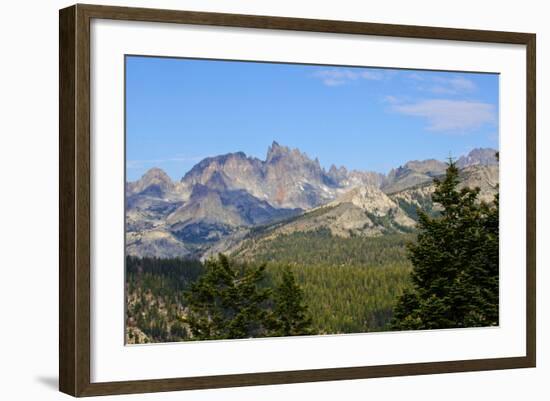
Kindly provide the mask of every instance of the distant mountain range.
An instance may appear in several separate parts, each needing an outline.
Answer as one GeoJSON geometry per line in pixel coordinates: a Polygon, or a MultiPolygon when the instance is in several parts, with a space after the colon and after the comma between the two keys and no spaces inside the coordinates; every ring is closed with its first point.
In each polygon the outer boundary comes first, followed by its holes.
{"type": "MultiPolygon", "coordinates": [[[[180,181],[174,182],[160,169],[154,168],[145,173],[139,180],[126,183],[126,241],[128,254],[139,256],[202,258],[218,252],[243,252],[242,246],[252,243],[251,238],[266,242],[275,236],[300,231],[327,229],[335,236],[346,237],[354,235],[375,236],[391,233],[412,231],[416,223],[416,206],[430,210],[438,207],[431,202],[433,178],[444,174],[447,164],[434,159],[408,162],[385,175],[375,172],[350,170],[332,165],[328,171],[322,168],[318,160],[313,160],[297,149],[291,149],[274,142],[268,149],[265,160],[247,156],[242,151],[203,159],[184,175],[180,181]]],[[[461,169],[462,185],[481,187],[481,199],[490,200],[496,192],[498,181],[498,163],[494,149],[475,149],[457,160],[457,166],[461,169]]]]}

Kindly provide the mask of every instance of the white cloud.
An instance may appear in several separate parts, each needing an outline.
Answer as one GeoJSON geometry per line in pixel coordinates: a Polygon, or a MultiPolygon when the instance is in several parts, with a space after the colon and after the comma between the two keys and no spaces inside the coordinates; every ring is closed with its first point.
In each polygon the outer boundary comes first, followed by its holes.
{"type": "Polygon", "coordinates": [[[496,121],[496,111],[494,105],[487,103],[473,101],[437,99],[432,99],[406,104],[395,105],[391,108],[396,112],[406,115],[423,118],[427,120],[429,130],[441,132],[449,132],[453,133],[462,132],[477,128],[486,124],[494,124],[496,121]]]}
{"type": "Polygon", "coordinates": [[[456,90],[465,91],[473,91],[476,89],[476,85],[472,81],[462,77],[457,77],[449,80],[448,79],[448,84],[453,88],[456,90]]]}
{"type": "Polygon", "coordinates": [[[460,94],[475,91],[476,85],[470,80],[460,77],[448,78],[444,78],[438,77],[433,80],[434,84],[429,86],[425,89],[433,93],[440,94],[460,94]]]}
{"type": "Polygon", "coordinates": [[[346,84],[352,81],[362,80],[360,79],[369,80],[381,80],[385,77],[382,72],[369,70],[360,70],[338,69],[330,69],[318,71],[313,74],[314,77],[318,78],[327,86],[338,86],[346,84]]]}
{"type": "Polygon", "coordinates": [[[444,76],[432,76],[427,74],[423,75],[420,73],[413,73],[408,75],[408,78],[415,83],[416,89],[421,91],[435,93],[433,94],[454,95],[474,92],[478,88],[473,81],[464,77],[460,76],[442,77],[444,76]]]}

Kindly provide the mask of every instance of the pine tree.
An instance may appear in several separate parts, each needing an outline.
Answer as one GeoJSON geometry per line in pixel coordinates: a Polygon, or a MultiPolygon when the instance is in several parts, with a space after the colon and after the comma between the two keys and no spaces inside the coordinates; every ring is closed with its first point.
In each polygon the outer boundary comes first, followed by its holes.
{"type": "Polygon", "coordinates": [[[413,287],[401,296],[395,309],[392,327],[399,330],[431,329],[489,326],[498,324],[498,284],[499,254],[498,193],[491,205],[478,200],[479,188],[456,190],[459,183],[459,171],[451,159],[444,180],[434,180],[436,188],[432,196],[433,201],[439,204],[442,208],[439,216],[433,217],[419,209],[419,232],[416,243],[409,245],[409,257],[413,265],[412,280],[413,287]]]}
{"type": "Polygon", "coordinates": [[[208,260],[205,264],[206,271],[190,288],[186,295],[188,308],[186,322],[189,326],[193,339],[197,340],[210,339],[232,339],[265,336],[269,334],[268,328],[271,324],[271,316],[269,312],[269,302],[271,291],[261,284],[265,277],[265,265],[254,267],[233,264],[226,256],[220,254],[218,258],[208,260]]]}
{"type": "Polygon", "coordinates": [[[275,321],[272,330],[271,335],[278,336],[288,336],[305,335],[314,334],[311,325],[313,320],[309,317],[307,306],[304,301],[304,293],[296,281],[294,275],[290,269],[286,267],[283,272],[280,284],[276,287],[275,294],[275,302],[274,315],[275,321]]]}

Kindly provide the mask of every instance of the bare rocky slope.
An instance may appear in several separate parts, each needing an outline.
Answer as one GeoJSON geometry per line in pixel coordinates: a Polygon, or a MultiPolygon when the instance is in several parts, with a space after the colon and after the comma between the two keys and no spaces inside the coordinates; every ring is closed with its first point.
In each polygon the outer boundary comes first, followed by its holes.
{"type": "MultiPolygon", "coordinates": [[[[375,172],[348,170],[344,167],[333,166],[327,171],[321,167],[319,161],[310,159],[306,154],[274,142],[269,148],[265,160],[249,157],[240,152],[207,158],[198,163],[179,181],[172,181],[160,168],[151,169],[138,180],[126,184],[126,250],[129,255],[165,257],[203,258],[218,252],[229,252],[238,248],[243,240],[255,235],[263,241],[273,236],[295,232],[328,229],[333,236],[346,237],[358,235],[371,236],[411,231],[415,225],[416,207],[427,209],[437,208],[432,204],[433,178],[443,175],[447,164],[437,160],[411,161],[389,172],[387,176],[375,172]]],[[[476,149],[458,160],[464,185],[481,188],[481,199],[489,201],[494,196],[498,182],[498,165],[492,149],[476,149]]]]}

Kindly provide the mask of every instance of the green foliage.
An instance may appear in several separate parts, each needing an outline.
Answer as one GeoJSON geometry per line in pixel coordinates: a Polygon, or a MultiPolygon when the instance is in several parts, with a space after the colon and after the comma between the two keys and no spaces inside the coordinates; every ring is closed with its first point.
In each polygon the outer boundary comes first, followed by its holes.
{"type": "Polygon", "coordinates": [[[414,229],[399,224],[395,221],[394,216],[395,212],[392,210],[390,210],[389,213],[383,216],[379,216],[375,213],[365,212],[368,218],[376,225],[383,227],[386,231],[386,233],[394,233],[403,232],[410,233],[414,231],[414,229]]]}
{"type": "Polygon", "coordinates": [[[314,331],[322,334],[351,333],[387,330],[393,315],[393,309],[399,297],[410,285],[411,264],[407,258],[406,244],[415,240],[415,234],[390,234],[377,237],[359,237],[344,238],[332,236],[328,228],[309,232],[297,232],[285,235],[281,235],[267,241],[245,244],[234,257],[248,260],[267,263],[267,272],[274,282],[281,280],[282,274],[289,266],[303,290],[305,303],[308,307],[314,331]]]}
{"type": "Polygon", "coordinates": [[[304,301],[304,295],[303,291],[297,283],[295,277],[290,268],[287,267],[283,270],[280,284],[276,287],[275,292],[274,322],[271,334],[277,336],[289,336],[315,334],[311,327],[312,319],[308,315],[308,309],[304,301]]]}
{"type": "Polygon", "coordinates": [[[419,219],[419,210],[433,217],[438,215],[438,211],[433,209],[433,203],[429,200],[420,195],[412,193],[412,199],[416,201],[420,205],[420,209],[415,203],[410,203],[405,200],[401,198],[397,198],[397,201],[401,209],[411,218],[416,221],[420,220],[419,219]]]}
{"type": "MultiPolygon", "coordinates": [[[[312,319],[311,325],[314,332],[321,334],[354,333],[386,330],[392,317],[392,312],[398,298],[410,285],[410,265],[406,259],[400,263],[390,263],[369,266],[359,265],[332,265],[328,264],[318,265],[292,265],[291,270],[302,290],[304,295],[304,302],[308,307],[308,314],[312,319]]],[[[279,263],[268,263],[267,272],[274,282],[279,282],[288,265],[279,263]]]]}
{"type": "Polygon", "coordinates": [[[278,262],[291,265],[328,266],[378,266],[390,264],[408,264],[407,257],[406,244],[415,238],[415,234],[392,234],[376,237],[358,237],[345,238],[332,236],[329,229],[320,229],[316,231],[304,232],[295,232],[291,234],[280,235],[275,238],[257,243],[248,242],[236,253],[234,257],[262,262],[278,262]]]}
{"type": "MultiPolygon", "coordinates": [[[[404,257],[405,242],[411,237],[405,236],[399,240],[381,241],[382,237],[374,239],[374,245],[370,248],[374,255],[368,260],[379,261],[370,265],[332,264],[291,264],[276,261],[267,263],[262,279],[256,281],[252,293],[262,290],[271,292],[267,300],[259,302],[264,317],[261,329],[256,324],[246,336],[272,336],[366,332],[387,329],[396,300],[410,284],[410,265],[404,257]],[[401,262],[391,262],[397,255],[401,255],[401,262]]],[[[132,342],[167,342],[206,338],[195,335],[188,322],[189,301],[185,294],[192,291],[208,269],[199,262],[171,259],[131,258],[127,259],[127,286],[128,296],[127,319],[128,327],[140,330],[147,338],[140,338],[133,330],[127,331],[127,341],[132,342]]],[[[251,261],[239,264],[228,262],[237,278],[255,271],[260,262],[251,261]]],[[[203,312],[206,317],[210,302],[205,301],[203,312]]],[[[234,334],[225,333],[224,337],[228,338],[234,334]]],[[[220,269],[219,259],[214,262],[220,269]]],[[[249,279],[248,284],[254,281],[249,279]]]]}
{"type": "Polygon", "coordinates": [[[167,342],[180,341],[188,338],[189,334],[182,322],[186,303],[182,292],[203,273],[204,269],[200,262],[178,259],[140,258],[129,256],[126,259],[126,288],[127,306],[126,310],[127,338],[128,343],[151,342],[167,342]],[[141,338],[137,333],[142,332],[141,338]]]}
{"type": "Polygon", "coordinates": [[[237,265],[229,260],[226,256],[220,254],[218,258],[208,260],[205,264],[206,272],[190,288],[186,293],[188,308],[187,316],[185,320],[189,326],[192,334],[192,338],[197,340],[210,339],[233,339],[265,336],[269,335],[269,329],[272,317],[269,310],[269,301],[271,294],[271,290],[262,286],[262,282],[265,278],[265,264],[258,267],[242,265],[237,265]]]}
{"type": "Polygon", "coordinates": [[[419,222],[419,231],[417,241],[409,246],[410,257],[413,267],[411,278],[413,287],[402,295],[396,308],[392,328],[408,330],[490,326],[498,324],[499,219],[498,214],[498,194],[493,203],[488,204],[478,201],[479,188],[457,190],[460,175],[455,165],[451,160],[443,180],[434,180],[436,189],[432,196],[433,201],[441,205],[443,209],[438,216],[434,217],[422,210],[418,210],[419,222]]]}
{"type": "Polygon", "coordinates": [[[126,315],[127,325],[126,338],[129,343],[158,342],[170,342],[197,339],[215,339],[312,334],[307,307],[303,300],[303,293],[291,271],[286,274],[280,282],[275,282],[265,271],[265,265],[236,264],[221,254],[218,259],[208,260],[204,266],[201,262],[188,260],[126,257],[127,308],[126,315]]]}

